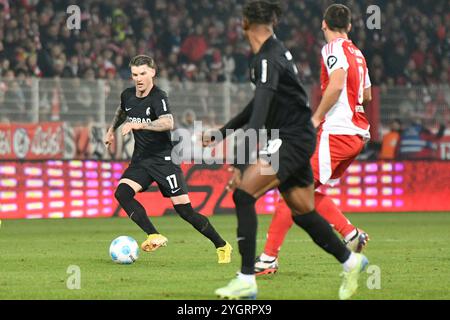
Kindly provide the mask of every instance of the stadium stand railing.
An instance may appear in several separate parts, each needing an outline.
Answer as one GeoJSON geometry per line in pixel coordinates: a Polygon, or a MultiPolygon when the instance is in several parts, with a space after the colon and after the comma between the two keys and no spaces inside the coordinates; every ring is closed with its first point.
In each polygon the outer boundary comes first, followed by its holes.
{"type": "MultiPolygon", "coordinates": [[[[49,79],[28,78],[24,80],[10,80],[0,77],[0,123],[20,122],[33,123],[61,121],[73,126],[87,126],[93,123],[105,126],[111,121],[120,102],[120,93],[126,86],[132,86],[131,82],[119,80],[49,79]]],[[[193,120],[202,121],[203,128],[218,127],[240,111],[250,101],[253,91],[250,84],[182,82],[170,82],[165,79],[158,79],[156,84],[168,93],[171,109],[176,118],[176,126],[189,129],[193,120]]],[[[446,84],[434,86],[400,87],[385,87],[374,88],[375,100],[370,107],[376,110],[367,110],[372,127],[376,128],[372,133],[373,138],[378,141],[387,130],[391,121],[397,118],[406,123],[420,120],[425,127],[435,130],[442,124],[448,126],[450,122],[450,87],[446,84]]],[[[320,99],[320,89],[311,85],[308,90],[312,107],[316,107],[320,99]]]]}

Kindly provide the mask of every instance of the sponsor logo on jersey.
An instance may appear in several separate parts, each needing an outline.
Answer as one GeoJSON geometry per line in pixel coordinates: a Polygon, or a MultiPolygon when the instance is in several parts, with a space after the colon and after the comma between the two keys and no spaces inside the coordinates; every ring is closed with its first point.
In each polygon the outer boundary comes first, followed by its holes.
{"type": "Polygon", "coordinates": [[[327,59],[327,65],[329,69],[333,69],[331,68],[336,64],[337,60],[337,57],[336,57],[332,55],[330,55],[327,59]]]}
{"type": "Polygon", "coordinates": [[[150,116],[151,111],[151,107],[148,107],[146,110],[146,115],[149,116],[150,116]]]}
{"type": "Polygon", "coordinates": [[[135,123],[146,123],[150,124],[152,122],[150,118],[143,118],[131,117],[129,118],[130,122],[135,123]]]}

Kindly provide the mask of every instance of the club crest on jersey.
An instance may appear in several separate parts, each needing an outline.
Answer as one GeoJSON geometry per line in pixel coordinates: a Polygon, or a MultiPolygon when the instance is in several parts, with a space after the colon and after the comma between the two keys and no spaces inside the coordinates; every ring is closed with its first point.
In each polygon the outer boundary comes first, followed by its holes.
{"type": "Polygon", "coordinates": [[[149,116],[150,116],[151,110],[151,109],[149,106],[146,110],[146,115],[149,116]]]}
{"type": "Polygon", "coordinates": [[[334,56],[332,55],[328,57],[327,60],[327,65],[330,70],[336,63],[337,61],[337,58],[334,56]]]}

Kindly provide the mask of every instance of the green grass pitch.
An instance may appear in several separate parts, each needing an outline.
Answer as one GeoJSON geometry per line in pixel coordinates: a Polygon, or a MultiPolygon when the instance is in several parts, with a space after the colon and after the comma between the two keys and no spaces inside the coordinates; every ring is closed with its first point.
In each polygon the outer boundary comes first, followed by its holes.
{"type": "MultiPolygon", "coordinates": [[[[240,257],[235,239],[236,219],[234,215],[218,215],[210,219],[218,230],[234,247],[232,264],[218,266],[213,245],[177,216],[169,216],[152,219],[159,231],[169,238],[169,245],[153,253],[140,252],[139,260],[132,265],[117,265],[110,260],[108,252],[111,240],[120,235],[130,235],[140,243],[145,235],[128,219],[115,218],[111,219],[25,220],[4,220],[0,229],[0,299],[215,299],[214,290],[228,283],[240,266],[240,257]],[[71,275],[67,272],[70,265],[79,266],[81,274],[80,290],[68,290],[67,282],[71,275]]],[[[360,286],[354,299],[450,299],[450,213],[399,213],[395,214],[348,214],[353,223],[363,228],[370,234],[371,240],[365,252],[371,264],[380,267],[380,289],[368,288],[367,283],[374,283],[374,274],[364,273],[360,280],[360,286]]],[[[288,235],[280,257],[280,269],[278,275],[258,277],[259,299],[337,299],[341,268],[336,261],[313,244],[307,235],[297,227],[293,227],[288,235]]],[[[271,217],[262,215],[259,219],[258,254],[262,250],[266,231],[271,217]]]]}

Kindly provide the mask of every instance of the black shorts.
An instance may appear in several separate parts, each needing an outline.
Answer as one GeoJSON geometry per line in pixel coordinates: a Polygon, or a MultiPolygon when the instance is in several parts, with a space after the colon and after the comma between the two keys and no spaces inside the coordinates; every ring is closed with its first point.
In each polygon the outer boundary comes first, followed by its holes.
{"type": "Polygon", "coordinates": [[[264,149],[267,150],[268,157],[264,155],[261,156],[262,159],[269,159],[273,169],[275,170],[277,177],[281,182],[278,188],[281,192],[285,192],[294,187],[306,187],[314,183],[312,167],[311,168],[310,159],[313,154],[315,149],[316,139],[315,135],[308,132],[303,135],[297,136],[295,139],[290,137],[287,139],[282,137],[277,141],[269,140],[269,147],[264,149]]]}
{"type": "Polygon", "coordinates": [[[132,162],[122,175],[121,179],[129,179],[137,183],[142,186],[142,191],[147,190],[153,182],[156,182],[161,192],[164,197],[173,197],[188,194],[188,188],[182,171],[179,165],[174,164],[169,157],[154,157],[132,162]]]}

